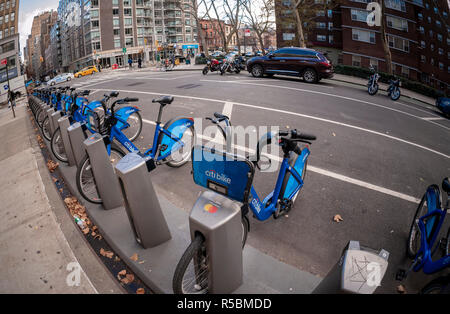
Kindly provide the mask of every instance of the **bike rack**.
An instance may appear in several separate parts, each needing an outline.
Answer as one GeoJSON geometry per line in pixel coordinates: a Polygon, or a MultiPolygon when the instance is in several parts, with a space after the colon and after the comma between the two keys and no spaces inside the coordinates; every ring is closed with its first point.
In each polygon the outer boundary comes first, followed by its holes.
{"type": "Polygon", "coordinates": [[[84,131],[87,127],[79,122],[76,122],[68,127],[67,130],[68,135],[71,149],[67,154],[72,153],[74,158],[75,164],[78,168],[78,166],[86,153],[84,148],[83,143],[87,136],[85,135],[84,131]]]}
{"type": "Polygon", "coordinates": [[[211,191],[204,191],[197,199],[190,213],[189,219],[189,223],[191,239],[193,240],[198,232],[205,236],[205,240],[210,272],[209,277],[209,292],[215,294],[221,294],[230,293],[237,289],[243,282],[243,263],[241,209],[239,205],[235,202],[226,197],[211,191]]]}
{"type": "Polygon", "coordinates": [[[51,107],[47,107],[45,110],[45,111],[47,114],[47,116],[49,120],[50,132],[51,132],[50,136],[52,135],[54,131],[52,123],[52,117],[51,115],[56,111],[51,107]]]}
{"type": "Polygon", "coordinates": [[[76,165],[75,158],[71,147],[70,142],[68,131],[68,129],[70,126],[69,116],[63,116],[57,120],[60,130],[64,148],[64,150],[67,156],[68,160],[68,166],[72,166],[76,165]]]}
{"type": "Polygon", "coordinates": [[[372,249],[361,247],[359,241],[349,241],[339,261],[313,291],[312,294],[333,294],[342,293],[365,294],[373,294],[376,289],[381,283],[381,281],[385,274],[388,264],[389,252],[383,249],[378,252],[372,249]]]}
{"type": "Polygon", "coordinates": [[[90,159],[90,163],[95,180],[98,192],[103,202],[103,206],[105,210],[117,208],[123,204],[123,200],[120,192],[120,188],[112,165],[111,165],[109,156],[106,149],[105,140],[109,137],[105,137],[97,133],[87,138],[84,142],[84,146],[90,159]]]}
{"type": "Polygon", "coordinates": [[[53,134],[59,125],[58,124],[58,119],[63,116],[63,115],[62,111],[54,111],[50,116],[50,123],[52,131],[52,136],[53,134]]]}
{"type": "Polygon", "coordinates": [[[124,201],[125,208],[136,240],[144,249],[155,247],[171,239],[171,235],[165,218],[160,206],[158,198],[154,189],[151,177],[148,173],[152,171],[155,167],[153,159],[149,157],[144,157],[136,153],[129,153],[117,163],[115,167],[117,176],[120,184],[120,188],[124,201]]]}

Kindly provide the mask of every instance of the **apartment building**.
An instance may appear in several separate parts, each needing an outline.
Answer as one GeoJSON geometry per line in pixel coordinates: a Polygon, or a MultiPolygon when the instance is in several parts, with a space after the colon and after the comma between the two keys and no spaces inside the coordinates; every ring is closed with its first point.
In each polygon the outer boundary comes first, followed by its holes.
{"type": "MultiPolygon", "coordinates": [[[[224,31],[226,37],[229,36],[233,29],[232,25],[229,24],[222,20],[212,19],[200,19],[200,24],[202,35],[205,39],[207,48],[212,51],[215,50],[223,50],[225,45],[221,29],[224,31]]],[[[238,43],[236,34],[233,34],[230,39],[228,43],[228,49],[233,50],[237,47],[238,43]]],[[[202,50],[206,50],[204,46],[202,50]]]]}
{"type": "MultiPolygon", "coordinates": [[[[440,90],[448,90],[450,81],[450,56],[449,52],[450,45],[448,19],[449,7],[446,0],[384,0],[386,9],[382,18],[386,21],[386,32],[391,53],[394,74],[422,82],[440,90]]],[[[310,25],[305,25],[306,32],[307,46],[326,53],[334,64],[340,64],[367,67],[372,66],[382,71],[387,70],[382,42],[380,26],[369,26],[367,22],[368,11],[367,6],[370,0],[341,0],[338,6],[326,11],[317,9],[316,17],[310,25]]],[[[276,0],[277,39],[279,47],[298,45],[295,21],[292,8],[293,0],[276,0]]],[[[314,5],[321,6],[324,0],[314,0],[314,5]]]]}
{"type": "Polygon", "coordinates": [[[197,39],[197,26],[186,0],[93,0],[89,1],[77,0],[61,0],[58,9],[62,48],[62,65],[65,71],[75,71],[85,66],[98,63],[107,68],[116,63],[120,65],[125,64],[128,58],[147,60],[155,58],[158,48],[164,45],[170,45],[179,55],[198,48],[197,39]]]}

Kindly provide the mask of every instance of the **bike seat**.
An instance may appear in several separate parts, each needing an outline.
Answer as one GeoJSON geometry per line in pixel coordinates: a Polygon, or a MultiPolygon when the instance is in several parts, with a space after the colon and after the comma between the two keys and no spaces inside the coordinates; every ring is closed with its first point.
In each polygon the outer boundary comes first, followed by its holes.
{"type": "Polygon", "coordinates": [[[229,117],[226,116],[222,114],[215,112],[214,115],[214,117],[218,119],[220,121],[218,122],[225,120],[229,120],[229,117]]]}
{"type": "Polygon", "coordinates": [[[118,97],[119,93],[120,92],[114,91],[112,92],[111,92],[109,96],[112,97],[118,97]]]}
{"type": "Polygon", "coordinates": [[[442,188],[446,193],[450,193],[450,180],[448,177],[446,178],[442,181],[442,188]]]}
{"type": "Polygon", "coordinates": [[[152,103],[159,103],[164,106],[164,105],[171,104],[173,102],[174,98],[173,96],[162,96],[162,97],[155,99],[152,100],[152,103]]]}

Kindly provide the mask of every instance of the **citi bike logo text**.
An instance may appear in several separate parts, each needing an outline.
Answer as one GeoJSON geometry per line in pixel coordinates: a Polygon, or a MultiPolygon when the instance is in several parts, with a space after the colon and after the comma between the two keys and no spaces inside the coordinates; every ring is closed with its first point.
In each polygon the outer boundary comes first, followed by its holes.
{"type": "Polygon", "coordinates": [[[254,207],[258,213],[261,211],[261,206],[257,199],[253,198],[251,202],[254,207]]]}
{"type": "Polygon", "coordinates": [[[231,179],[226,176],[225,174],[217,173],[216,171],[212,170],[209,170],[205,171],[205,173],[206,176],[219,181],[223,182],[227,184],[231,184],[231,179]]]}
{"type": "Polygon", "coordinates": [[[81,278],[81,266],[76,262],[72,262],[67,265],[66,270],[71,273],[69,273],[66,278],[66,283],[68,287],[80,286],[81,278]]]}
{"type": "Polygon", "coordinates": [[[367,280],[366,282],[368,286],[372,287],[381,285],[381,268],[380,264],[375,262],[372,262],[367,265],[367,280]]]}
{"type": "Polygon", "coordinates": [[[368,25],[369,26],[373,27],[374,26],[381,26],[381,12],[382,12],[380,3],[375,2],[371,2],[367,4],[366,10],[370,12],[367,16],[366,21],[368,25]]]}

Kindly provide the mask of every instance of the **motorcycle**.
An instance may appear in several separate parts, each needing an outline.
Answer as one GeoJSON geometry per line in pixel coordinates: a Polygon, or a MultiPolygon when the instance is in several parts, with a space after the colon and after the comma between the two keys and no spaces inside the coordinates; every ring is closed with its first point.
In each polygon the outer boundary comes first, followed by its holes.
{"type": "Polygon", "coordinates": [[[204,67],[202,71],[203,75],[206,75],[209,71],[211,72],[220,71],[221,66],[221,62],[220,62],[216,59],[213,58],[213,59],[207,61],[207,65],[204,67]]]}
{"type": "Polygon", "coordinates": [[[240,74],[240,69],[236,67],[236,65],[235,60],[234,60],[230,57],[229,57],[225,59],[224,60],[220,69],[221,75],[222,75],[226,72],[230,72],[230,73],[234,72],[238,74],[239,72],[240,74]]]}
{"type": "Polygon", "coordinates": [[[387,90],[388,94],[388,97],[389,95],[391,99],[395,101],[399,99],[401,94],[400,89],[401,83],[399,78],[389,79],[389,86],[387,90]]]}
{"type": "Polygon", "coordinates": [[[369,77],[369,81],[367,85],[368,87],[368,91],[369,95],[375,95],[377,92],[379,88],[378,81],[380,77],[380,75],[376,72],[375,71],[373,67],[369,68],[375,73],[369,77]]]}

